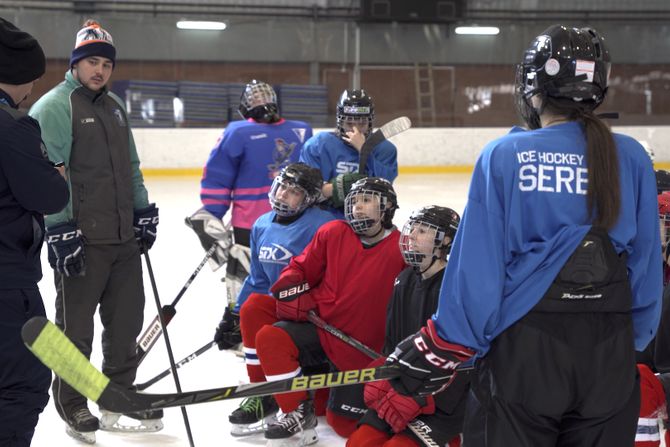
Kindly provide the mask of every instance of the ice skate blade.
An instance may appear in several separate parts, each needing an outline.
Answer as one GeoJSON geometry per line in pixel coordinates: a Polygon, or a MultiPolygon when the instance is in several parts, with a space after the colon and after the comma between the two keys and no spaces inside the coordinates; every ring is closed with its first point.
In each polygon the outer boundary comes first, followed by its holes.
{"type": "Polygon", "coordinates": [[[252,436],[250,435],[260,434],[264,432],[268,424],[274,423],[276,420],[276,415],[274,414],[266,417],[262,420],[252,424],[232,424],[231,431],[231,435],[237,437],[252,436]]]}
{"type": "Polygon", "coordinates": [[[100,419],[100,429],[109,432],[136,433],[150,433],[157,432],[163,429],[164,426],[161,419],[136,420],[128,418],[136,423],[134,425],[124,424],[119,421],[123,415],[116,413],[109,413],[104,411],[100,419]]]}
{"type": "Polygon", "coordinates": [[[318,442],[318,436],[314,428],[308,428],[288,438],[276,439],[268,439],[265,447],[302,447],[314,444],[318,442]]]}
{"type": "Polygon", "coordinates": [[[66,425],[66,433],[71,437],[76,440],[87,444],[91,444],[91,445],[96,443],[96,438],[95,431],[89,432],[78,432],[73,429],[68,425],[66,425]]]}

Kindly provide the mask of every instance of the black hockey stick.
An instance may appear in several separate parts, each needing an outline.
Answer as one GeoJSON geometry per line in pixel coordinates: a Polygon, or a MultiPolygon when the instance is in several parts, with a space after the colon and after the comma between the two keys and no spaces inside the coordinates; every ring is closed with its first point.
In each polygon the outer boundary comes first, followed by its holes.
{"type": "MultiPolygon", "coordinates": [[[[217,343],[211,341],[204,345],[175,364],[175,368],[177,369],[193,360],[207,351],[217,343]]],[[[149,387],[171,374],[171,368],[168,368],[151,379],[145,382],[138,384],[133,385],[137,390],[141,391],[149,387]]]]}
{"type": "Polygon", "coordinates": [[[141,364],[145,357],[155,344],[162,334],[163,330],[160,319],[162,317],[163,323],[166,327],[176,314],[176,305],[182,297],[200,271],[214,253],[217,247],[215,242],[206,253],[204,258],[181,289],[177,296],[170,304],[162,306],[157,316],[153,320],[141,336],[136,346],[138,362],[138,365],[141,364]]]}
{"type": "MultiPolygon", "coordinates": [[[[383,356],[361,342],[352,337],[348,336],[338,329],[328,324],[322,319],[312,310],[308,312],[308,320],[316,326],[326,331],[337,338],[353,347],[372,358],[374,360],[383,356]]],[[[426,447],[439,447],[439,445],[430,435],[431,430],[426,423],[418,419],[413,419],[406,427],[417,436],[426,447]]],[[[464,368],[461,370],[467,370],[472,368],[464,368]]]]}
{"type": "Polygon", "coordinates": [[[84,396],[110,411],[123,413],[209,402],[246,397],[254,397],[293,391],[304,391],[362,383],[378,380],[391,379],[399,376],[399,367],[395,365],[386,365],[378,367],[296,377],[278,381],[246,384],[205,390],[200,390],[169,394],[147,394],[124,388],[113,382],[96,368],[56,326],[44,317],[33,317],[22,327],[22,339],[30,351],[56,374],[84,396]]]}
{"type": "MultiPolygon", "coordinates": [[[[181,393],[182,391],[178,375],[175,364],[172,348],[166,326],[168,324],[161,318],[160,323],[162,332],[164,335],[164,339],[170,365],[177,392],[181,393]]],[[[148,252],[149,248],[144,244],[142,244],[142,251],[145,257],[145,259],[154,297],[156,308],[159,313],[161,312],[161,305],[156,283],[148,252]]],[[[194,443],[189,420],[186,408],[182,405],[181,411],[190,447],[194,447],[194,443]]]]}
{"type": "Polygon", "coordinates": [[[374,360],[383,356],[354,338],[347,335],[338,329],[328,324],[315,313],[314,310],[310,310],[307,317],[309,321],[319,328],[321,328],[335,337],[348,344],[374,360]]]}
{"type": "Polygon", "coordinates": [[[392,120],[382,126],[371,134],[364,143],[360,151],[359,164],[358,172],[364,176],[368,158],[370,154],[377,145],[383,141],[411,128],[411,122],[409,118],[404,116],[392,120]]]}

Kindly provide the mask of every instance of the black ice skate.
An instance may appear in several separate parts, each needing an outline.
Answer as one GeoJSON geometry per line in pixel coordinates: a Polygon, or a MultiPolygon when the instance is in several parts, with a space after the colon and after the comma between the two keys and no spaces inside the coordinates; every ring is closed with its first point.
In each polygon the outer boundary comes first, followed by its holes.
{"type": "Polygon", "coordinates": [[[278,410],[278,406],[275,400],[272,396],[265,396],[261,397],[253,397],[244,399],[239,407],[229,415],[229,421],[232,426],[231,431],[231,435],[236,436],[246,436],[264,432],[268,424],[276,421],[275,414],[278,410]]]}
{"type": "Polygon", "coordinates": [[[139,433],[143,432],[147,433],[160,431],[164,427],[162,421],[163,413],[163,409],[155,410],[150,410],[123,414],[111,412],[101,409],[102,416],[100,422],[100,429],[113,432],[130,432],[139,433]],[[131,423],[127,423],[128,419],[131,423]]]}
{"type": "Polygon", "coordinates": [[[86,406],[75,410],[70,414],[63,416],[66,423],[66,433],[73,438],[82,442],[89,444],[95,444],[96,440],[95,432],[100,428],[99,421],[95,416],[94,417],[86,406]]]}
{"type": "Polygon", "coordinates": [[[307,399],[301,403],[299,407],[295,410],[286,414],[280,412],[277,417],[277,421],[269,425],[265,432],[265,437],[267,440],[267,447],[301,447],[313,444],[319,441],[315,428],[317,424],[317,420],[312,401],[307,399]]]}

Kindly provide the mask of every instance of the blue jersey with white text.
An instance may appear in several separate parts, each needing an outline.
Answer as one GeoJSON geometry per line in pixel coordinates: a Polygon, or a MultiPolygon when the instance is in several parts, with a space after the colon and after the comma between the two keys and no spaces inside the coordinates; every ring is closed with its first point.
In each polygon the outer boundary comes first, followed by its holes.
{"type": "MultiPolygon", "coordinates": [[[[481,356],[487,352],[493,339],[530,311],[541,299],[563,266],[590,228],[586,205],[588,171],[585,158],[586,144],[582,124],[569,122],[531,131],[517,129],[487,145],[477,161],[472,178],[466,207],[456,235],[442,285],[438,310],[433,317],[440,336],[449,341],[473,348],[481,356]]],[[[627,264],[632,292],[632,316],[636,349],[642,350],[654,336],[659,320],[662,293],[661,250],[655,176],[651,160],[637,141],[627,136],[614,134],[618,155],[621,197],[620,217],[608,233],[617,253],[627,252],[627,264]]]]}
{"type": "Polygon", "coordinates": [[[336,219],[335,215],[318,207],[312,207],[305,210],[299,218],[287,225],[275,222],[276,213],[272,211],[261,216],[252,227],[251,234],[251,264],[250,271],[238,295],[235,310],[237,313],[251,293],[268,294],[270,288],[278,278],[280,273],[294,255],[300,254],[310,241],[318,229],[325,223],[336,219]]]}
{"type": "MultiPolygon", "coordinates": [[[[303,147],[300,156],[300,161],[321,170],[324,181],[329,181],[339,174],[357,173],[359,165],[359,152],[354,148],[346,143],[333,132],[320,132],[308,140],[303,147]]],[[[370,154],[367,161],[366,172],[367,176],[381,177],[393,182],[398,175],[397,148],[390,142],[386,140],[377,145],[370,154]]]]}
{"type": "Polygon", "coordinates": [[[234,121],[229,124],[211,152],[203,173],[201,184],[201,200],[206,210],[221,219],[232,204],[233,208],[231,222],[233,227],[250,229],[257,218],[270,210],[268,195],[274,178],[282,168],[297,161],[304,142],[312,136],[312,128],[304,122],[280,119],[277,123],[269,124],[259,123],[252,120],[234,121]]]}

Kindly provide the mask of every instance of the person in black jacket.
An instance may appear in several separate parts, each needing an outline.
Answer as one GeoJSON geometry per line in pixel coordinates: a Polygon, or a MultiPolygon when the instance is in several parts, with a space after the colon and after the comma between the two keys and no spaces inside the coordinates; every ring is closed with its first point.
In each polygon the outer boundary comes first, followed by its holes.
{"type": "Polygon", "coordinates": [[[46,316],[37,283],[42,277],[40,257],[45,231],[43,214],[59,212],[67,203],[69,195],[62,167],[55,167],[46,156],[40,134],[40,127],[36,121],[18,110],[18,105],[31,93],[34,82],[45,73],[45,56],[37,40],[0,17],[0,446],[29,446],[40,414],[48,402],[48,390],[51,378],[50,370],[40,363],[23,345],[20,332],[24,323],[34,316],[46,316]]]}
{"type": "MultiPolygon", "coordinates": [[[[443,275],[452,241],[460,219],[459,215],[450,208],[438,206],[427,206],[414,212],[403,228],[399,243],[402,254],[409,267],[402,271],[396,280],[387,312],[385,344],[383,350],[385,356],[391,354],[398,343],[418,330],[436,310],[443,275]]],[[[365,399],[369,409],[356,430],[348,440],[347,447],[373,447],[377,446],[416,447],[428,442],[437,445],[454,447],[459,445],[464,415],[466,381],[461,395],[451,394],[447,397],[440,394],[420,402],[401,395],[394,391],[387,381],[368,383],[365,388],[365,399]],[[395,410],[400,407],[406,408],[407,412],[395,410]]]]}

